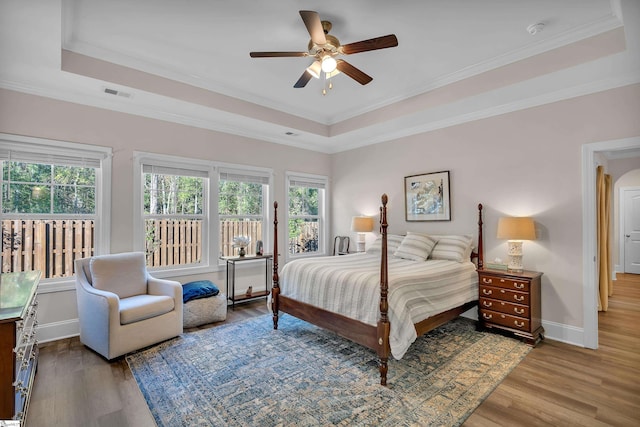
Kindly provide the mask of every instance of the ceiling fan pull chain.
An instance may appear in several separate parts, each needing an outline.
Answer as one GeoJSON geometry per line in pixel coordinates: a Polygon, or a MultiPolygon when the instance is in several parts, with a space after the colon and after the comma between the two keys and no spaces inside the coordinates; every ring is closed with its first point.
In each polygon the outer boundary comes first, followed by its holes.
{"type": "Polygon", "coordinates": [[[323,96],[326,95],[327,91],[326,89],[327,85],[327,76],[326,72],[323,72],[323,77],[324,79],[322,93],[323,96]]]}

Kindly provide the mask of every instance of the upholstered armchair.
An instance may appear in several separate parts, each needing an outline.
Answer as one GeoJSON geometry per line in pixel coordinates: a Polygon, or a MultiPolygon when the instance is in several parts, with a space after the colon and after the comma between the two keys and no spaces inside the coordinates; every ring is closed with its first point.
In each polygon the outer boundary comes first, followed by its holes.
{"type": "Polygon", "coordinates": [[[88,347],[110,360],[122,355],[179,335],[183,332],[183,305],[181,284],[174,281],[158,279],[150,276],[146,269],[145,256],[143,252],[132,252],[79,259],[75,261],[77,299],[80,329],[80,341],[88,347]]]}

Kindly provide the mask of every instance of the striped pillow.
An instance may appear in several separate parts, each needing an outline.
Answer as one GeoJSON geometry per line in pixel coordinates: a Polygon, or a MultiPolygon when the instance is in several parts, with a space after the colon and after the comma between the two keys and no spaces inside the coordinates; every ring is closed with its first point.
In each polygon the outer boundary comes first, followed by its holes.
{"type": "MultiPolygon", "coordinates": [[[[387,234],[387,254],[393,254],[397,250],[405,236],[391,234],[387,234]]],[[[381,251],[381,236],[374,241],[370,248],[365,251],[369,254],[380,253],[381,251]]]]}
{"type": "Polygon", "coordinates": [[[402,242],[394,254],[395,257],[417,261],[425,261],[431,253],[437,241],[429,236],[421,234],[416,234],[409,231],[402,241],[402,242]]]}
{"type": "Polygon", "coordinates": [[[430,259],[449,260],[460,262],[469,260],[472,250],[472,236],[468,235],[447,235],[439,236],[435,235],[431,238],[437,239],[437,242],[431,253],[430,259]]]}

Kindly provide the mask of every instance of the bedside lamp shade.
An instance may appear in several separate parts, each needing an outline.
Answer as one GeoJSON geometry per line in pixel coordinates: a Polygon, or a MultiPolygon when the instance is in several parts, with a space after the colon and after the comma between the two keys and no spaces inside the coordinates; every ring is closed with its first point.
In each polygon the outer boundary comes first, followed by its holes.
{"type": "Polygon", "coordinates": [[[364,233],[373,231],[374,223],[374,218],[372,217],[356,216],[352,218],[351,230],[358,233],[357,246],[357,252],[365,252],[365,235],[364,233]]]}
{"type": "Polygon", "coordinates": [[[509,258],[508,269],[515,272],[523,272],[523,267],[522,260],[523,256],[522,249],[523,240],[536,240],[534,220],[528,217],[501,217],[498,222],[497,239],[508,239],[508,254],[509,258]]]}

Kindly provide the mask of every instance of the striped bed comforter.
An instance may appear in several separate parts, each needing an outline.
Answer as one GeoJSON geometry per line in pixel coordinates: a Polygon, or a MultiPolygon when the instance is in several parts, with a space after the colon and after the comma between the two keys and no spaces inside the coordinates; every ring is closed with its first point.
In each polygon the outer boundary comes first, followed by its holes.
{"type": "MultiPolygon", "coordinates": [[[[392,356],[397,359],[401,359],[413,341],[418,337],[413,324],[478,298],[478,279],[474,263],[468,262],[463,263],[441,260],[413,261],[390,256],[388,260],[389,294],[390,345],[392,356]]],[[[380,255],[353,254],[351,255],[310,258],[291,261],[285,265],[280,276],[280,294],[375,326],[379,317],[380,285],[380,255]]]]}

